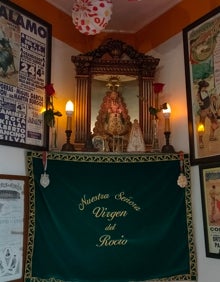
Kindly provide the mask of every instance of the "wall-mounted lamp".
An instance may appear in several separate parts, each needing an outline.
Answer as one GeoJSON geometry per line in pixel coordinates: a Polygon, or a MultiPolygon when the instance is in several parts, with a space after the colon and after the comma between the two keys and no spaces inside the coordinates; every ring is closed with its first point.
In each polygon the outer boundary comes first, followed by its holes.
{"type": "Polygon", "coordinates": [[[199,124],[197,130],[198,128],[198,133],[201,134],[203,134],[205,130],[204,124],[201,123],[199,124]]]}
{"type": "Polygon", "coordinates": [[[199,139],[199,146],[200,148],[204,148],[203,137],[205,129],[204,124],[200,123],[199,124],[197,128],[199,139]]]}
{"type": "Polygon", "coordinates": [[[170,120],[171,108],[169,104],[167,102],[166,104],[166,109],[162,109],[163,114],[165,121],[165,128],[164,132],[170,132],[170,120]]]}
{"type": "Polygon", "coordinates": [[[66,132],[65,130],[66,135],[66,139],[67,139],[66,143],[62,146],[62,151],[74,151],[74,145],[70,143],[70,139],[72,131],[72,116],[74,111],[74,107],[73,103],[69,100],[66,104],[66,109],[65,107],[67,117],[66,132]]]}
{"type": "Polygon", "coordinates": [[[174,153],[175,151],[172,145],[169,144],[169,140],[171,132],[170,131],[170,120],[171,108],[169,104],[167,103],[166,105],[166,109],[161,110],[163,111],[163,115],[165,120],[165,128],[164,133],[166,141],[166,146],[165,144],[162,148],[162,152],[165,153],[174,153]]]}

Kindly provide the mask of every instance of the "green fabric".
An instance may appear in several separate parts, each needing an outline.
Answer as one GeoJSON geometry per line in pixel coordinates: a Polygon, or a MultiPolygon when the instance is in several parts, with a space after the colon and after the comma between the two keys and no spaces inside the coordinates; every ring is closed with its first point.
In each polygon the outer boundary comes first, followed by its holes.
{"type": "Polygon", "coordinates": [[[50,177],[50,185],[44,189],[40,184],[40,177],[43,172],[42,157],[29,156],[30,186],[33,191],[30,201],[31,211],[27,265],[25,281],[92,281],[135,281],[168,278],[173,279],[196,280],[196,275],[194,262],[192,268],[192,257],[194,261],[194,251],[188,230],[192,223],[187,221],[187,212],[186,189],[180,188],[177,184],[177,179],[180,173],[179,160],[164,160],[142,161],[126,162],[126,159],[119,162],[110,161],[97,161],[96,157],[92,155],[91,159],[72,160],[58,153],[48,157],[47,172],[50,177]]]}

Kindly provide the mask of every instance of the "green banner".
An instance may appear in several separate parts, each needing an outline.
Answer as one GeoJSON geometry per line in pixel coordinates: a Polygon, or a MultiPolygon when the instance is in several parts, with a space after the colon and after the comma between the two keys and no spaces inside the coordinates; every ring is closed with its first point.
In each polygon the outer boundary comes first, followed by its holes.
{"type": "MultiPolygon", "coordinates": [[[[195,253],[193,243],[190,194],[190,187],[180,188],[177,184],[177,180],[180,173],[180,163],[178,155],[120,155],[105,155],[77,153],[70,154],[58,153],[49,153],[47,163],[47,173],[51,181],[47,188],[43,188],[40,183],[40,179],[43,172],[42,153],[32,152],[27,156],[30,179],[30,220],[25,281],[93,281],[98,282],[109,281],[140,281],[154,279],[166,279],[167,281],[190,280],[196,280],[195,253]]],[[[184,170],[190,184],[188,158],[184,158],[184,170]]]]}

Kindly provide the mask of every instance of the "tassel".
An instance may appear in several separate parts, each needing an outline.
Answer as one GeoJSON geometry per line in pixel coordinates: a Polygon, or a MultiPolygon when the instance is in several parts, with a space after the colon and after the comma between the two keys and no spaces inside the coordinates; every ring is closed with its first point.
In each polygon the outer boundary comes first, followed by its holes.
{"type": "Polygon", "coordinates": [[[50,183],[49,175],[46,173],[47,167],[47,153],[45,150],[42,154],[42,160],[44,172],[45,173],[41,174],[40,183],[45,189],[50,183]]]}
{"type": "Polygon", "coordinates": [[[179,153],[180,157],[180,174],[177,181],[178,186],[182,187],[180,188],[184,188],[186,187],[188,183],[187,184],[187,179],[184,173],[184,154],[182,151],[179,153]]]}

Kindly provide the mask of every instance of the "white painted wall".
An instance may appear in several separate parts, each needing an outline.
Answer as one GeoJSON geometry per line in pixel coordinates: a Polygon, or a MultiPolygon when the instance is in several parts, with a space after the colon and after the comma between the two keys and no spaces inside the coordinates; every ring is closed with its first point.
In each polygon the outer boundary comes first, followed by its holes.
{"type": "MultiPolygon", "coordinates": [[[[160,97],[161,102],[167,101],[172,107],[171,123],[171,143],[174,147],[176,151],[182,150],[187,154],[189,151],[188,133],[185,80],[184,62],[182,38],[182,34],[180,33],[151,51],[149,55],[160,58],[160,64],[156,76],[156,81],[165,83],[164,90],[160,97]]],[[[59,134],[58,144],[60,148],[65,141],[65,102],[73,97],[75,89],[74,70],[74,66],[71,61],[71,56],[78,53],[74,49],[53,38],[52,51],[52,73],[51,80],[54,84],[57,97],[55,104],[64,115],[58,120],[59,134]]],[[[219,269],[220,261],[216,259],[206,258],[205,253],[203,225],[198,166],[192,167],[191,181],[192,193],[193,213],[195,236],[195,242],[197,251],[198,275],[198,282],[220,282],[219,269]]],[[[26,169],[25,158],[26,150],[7,146],[0,146],[0,174],[11,174],[26,175],[26,169]]],[[[163,145],[163,118],[160,122],[161,140],[161,145],[163,145]]]]}
{"type": "MultiPolygon", "coordinates": [[[[164,91],[161,96],[161,102],[168,102],[171,106],[172,111],[170,120],[171,124],[171,143],[177,152],[181,150],[188,154],[189,150],[187,110],[186,99],[185,72],[184,65],[183,42],[182,37],[182,33],[179,33],[147,54],[160,58],[160,62],[155,81],[165,83],[164,91]]],[[[197,256],[198,274],[198,282],[219,282],[220,280],[219,270],[220,262],[218,259],[207,258],[205,254],[204,232],[203,225],[201,200],[200,185],[198,166],[192,166],[191,171],[192,206],[193,210],[193,221],[197,256]]],[[[163,118],[161,118],[160,124],[161,136],[163,131],[163,118]]]]}

